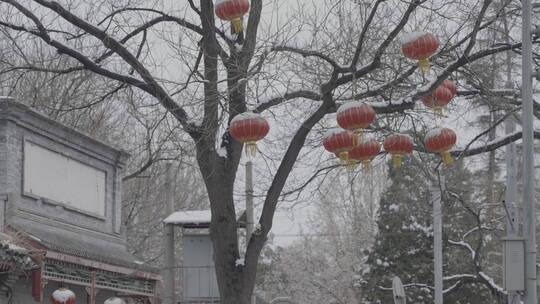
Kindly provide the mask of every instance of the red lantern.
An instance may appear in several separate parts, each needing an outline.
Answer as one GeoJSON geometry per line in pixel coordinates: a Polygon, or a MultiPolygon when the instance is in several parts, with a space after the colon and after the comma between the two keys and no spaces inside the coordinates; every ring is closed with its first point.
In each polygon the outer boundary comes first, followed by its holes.
{"type": "Polygon", "coordinates": [[[444,86],[451,91],[452,95],[455,96],[457,92],[457,88],[454,82],[451,80],[445,79],[442,84],[444,86]]]}
{"type": "Polygon", "coordinates": [[[343,165],[349,164],[349,152],[353,149],[356,140],[354,135],[348,131],[339,129],[333,129],[328,131],[323,140],[323,145],[327,151],[337,154],[343,165]]]}
{"type": "Polygon", "coordinates": [[[379,154],[381,150],[381,146],[379,142],[373,139],[357,144],[349,153],[349,157],[356,160],[362,161],[364,170],[369,170],[371,166],[371,160],[379,154]]]}
{"type": "Polygon", "coordinates": [[[445,164],[449,164],[453,162],[453,160],[449,151],[455,144],[457,140],[457,135],[453,130],[446,128],[437,128],[428,132],[425,137],[424,141],[426,149],[431,152],[436,153],[440,153],[445,164]]]}
{"type": "Polygon", "coordinates": [[[75,304],[76,298],[74,293],[70,290],[66,288],[61,288],[53,292],[51,298],[52,304],[75,304]]]}
{"type": "Polygon", "coordinates": [[[243,16],[248,13],[250,6],[249,0],[216,0],[215,9],[215,13],[220,19],[232,22],[233,28],[233,33],[239,33],[243,30],[242,19],[243,16]]]}
{"type": "Polygon", "coordinates": [[[362,131],[366,128],[374,121],[375,117],[375,112],[373,108],[369,105],[364,103],[356,102],[352,102],[340,106],[337,112],[337,119],[338,125],[344,129],[351,131],[357,136],[361,137],[362,131]]]}
{"type": "Polygon", "coordinates": [[[245,112],[235,116],[230,123],[229,132],[232,137],[238,141],[246,144],[246,154],[250,157],[254,157],[256,153],[256,142],[264,138],[269,133],[269,124],[263,117],[256,113],[250,112],[245,112]]]}
{"type": "Polygon", "coordinates": [[[425,96],[422,98],[424,104],[428,107],[434,109],[438,115],[442,115],[442,110],[452,99],[455,95],[457,91],[455,84],[450,80],[444,80],[443,83],[434,90],[431,95],[425,96]]]}
{"type": "Polygon", "coordinates": [[[397,134],[389,136],[385,139],[384,144],[384,148],[387,152],[393,156],[393,164],[396,168],[401,166],[401,160],[403,156],[412,152],[413,148],[413,141],[411,137],[407,135],[401,134],[397,134]]]}
{"type": "Polygon", "coordinates": [[[402,48],[403,54],[407,57],[411,59],[418,60],[420,68],[424,74],[429,71],[430,65],[428,58],[430,57],[437,51],[439,44],[437,37],[430,33],[424,32],[414,32],[406,35],[402,38],[402,48]]]}

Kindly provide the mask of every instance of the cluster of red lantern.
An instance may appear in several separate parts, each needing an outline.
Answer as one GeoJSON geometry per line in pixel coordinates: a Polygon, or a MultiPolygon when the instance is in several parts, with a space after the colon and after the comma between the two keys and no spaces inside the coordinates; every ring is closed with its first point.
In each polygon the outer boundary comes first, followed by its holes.
{"type": "Polygon", "coordinates": [[[256,153],[256,142],[264,138],[269,133],[269,124],[260,114],[251,112],[245,112],[235,116],[230,122],[229,131],[230,135],[236,140],[245,144],[245,152],[248,157],[254,157],[256,153]]]}
{"type": "Polygon", "coordinates": [[[402,51],[405,56],[411,59],[420,61],[418,63],[420,68],[423,73],[427,73],[430,68],[430,63],[428,59],[436,52],[439,46],[439,42],[436,36],[430,33],[424,32],[414,32],[406,35],[402,37],[402,51]]]}
{"type": "Polygon", "coordinates": [[[354,168],[357,162],[363,162],[364,168],[368,169],[370,161],[380,152],[380,145],[372,140],[364,142],[362,139],[363,129],[367,128],[375,119],[375,110],[369,105],[364,103],[354,102],[342,105],[338,110],[336,119],[338,124],[342,129],[332,129],[326,134],[323,140],[323,144],[326,149],[338,156],[342,163],[349,168],[354,168]]]}
{"type": "Polygon", "coordinates": [[[52,293],[51,298],[51,300],[52,304],[75,304],[76,298],[74,292],[66,288],[60,288],[52,293]]]}
{"type": "MultiPolygon", "coordinates": [[[[353,167],[358,162],[362,162],[365,169],[369,170],[371,161],[381,152],[381,144],[374,139],[363,141],[361,135],[364,129],[368,127],[374,120],[375,116],[375,112],[373,108],[367,104],[356,102],[341,105],[337,112],[337,122],[342,129],[331,129],[325,136],[323,140],[324,147],[329,151],[337,155],[343,164],[349,167],[353,167]]],[[[394,166],[399,167],[403,156],[412,152],[413,148],[413,142],[411,136],[400,134],[396,134],[388,137],[384,142],[384,149],[393,156],[393,162],[394,166]]]]}
{"type": "Polygon", "coordinates": [[[249,0],[216,0],[215,7],[215,12],[218,17],[223,20],[232,22],[233,28],[233,32],[238,33],[242,32],[243,28],[242,19],[243,16],[249,12],[250,6],[249,0]]]}

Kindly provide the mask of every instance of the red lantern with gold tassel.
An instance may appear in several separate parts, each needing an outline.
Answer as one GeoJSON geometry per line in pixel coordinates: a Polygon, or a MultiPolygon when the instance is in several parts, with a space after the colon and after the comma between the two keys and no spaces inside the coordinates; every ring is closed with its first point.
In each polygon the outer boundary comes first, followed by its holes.
{"type": "Polygon", "coordinates": [[[323,144],[326,150],[330,152],[334,153],[338,156],[341,161],[342,165],[347,165],[351,164],[349,161],[349,152],[354,148],[356,140],[354,135],[348,131],[335,128],[328,131],[323,140],[323,144]]]}
{"type": "Polygon", "coordinates": [[[233,26],[233,32],[238,33],[242,32],[243,28],[242,19],[243,16],[248,13],[250,6],[249,0],[216,0],[215,8],[215,12],[218,17],[223,20],[230,21],[233,26]]]}
{"type": "Polygon", "coordinates": [[[259,114],[251,112],[245,112],[235,116],[231,121],[229,129],[229,132],[232,137],[238,141],[246,144],[246,154],[249,157],[254,157],[256,153],[256,142],[264,138],[269,133],[269,123],[259,114]]]}
{"type": "Polygon", "coordinates": [[[438,115],[442,115],[442,110],[452,99],[456,93],[457,89],[454,83],[449,80],[445,80],[442,84],[437,87],[431,94],[432,95],[424,96],[422,100],[425,105],[430,108],[433,108],[438,115]]]}
{"type": "Polygon", "coordinates": [[[66,288],[60,288],[52,293],[51,298],[52,304],[75,304],[76,298],[74,292],[66,288]]]}
{"type": "Polygon", "coordinates": [[[402,50],[404,55],[409,58],[415,60],[419,61],[419,66],[423,73],[427,73],[430,68],[430,63],[428,59],[438,50],[439,42],[436,36],[430,33],[424,32],[414,32],[406,35],[402,37],[402,50]]]}
{"type": "Polygon", "coordinates": [[[350,131],[360,138],[364,129],[368,127],[375,119],[375,112],[373,108],[369,105],[364,103],[356,102],[352,102],[343,105],[339,107],[336,118],[339,126],[346,130],[350,131]]]}
{"type": "Polygon", "coordinates": [[[443,161],[445,164],[449,164],[453,162],[453,160],[449,151],[455,144],[457,140],[457,135],[453,130],[446,128],[435,128],[427,133],[425,137],[424,142],[426,149],[430,152],[436,153],[440,153],[443,161]]]}
{"type": "Polygon", "coordinates": [[[393,164],[396,168],[401,166],[402,158],[403,156],[412,152],[413,148],[413,141],[411,137],[407,135],[401,134],[395,134],[386,138],[383,144],[384,148],[388,153],[392,155],[393,159],[393,164]]]}
{"type": "Polygon", "coordinates": [[[379,142],[374,139],[372,139],[357,144],[349,153],[349,157],[352,159],[357,160],[362,162],[364,171],[369,171],[371,167],[371,163],[372,159],[376,157],[381,151],[381,146],[379,142]]]}

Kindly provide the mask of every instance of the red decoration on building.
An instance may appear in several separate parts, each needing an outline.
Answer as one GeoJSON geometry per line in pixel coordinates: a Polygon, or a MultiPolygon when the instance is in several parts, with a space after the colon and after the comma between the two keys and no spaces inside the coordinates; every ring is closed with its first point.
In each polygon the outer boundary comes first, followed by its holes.
{"type": "Polygon", "coordinates": [[[74,293],[70,290],[66,288],[60,288],[52,293],[51,298],[52,304],[75,304],[76,298],[74,293]]]}
{"type": "Polygon", "coordinates": [[[393,156],[393,164],[396,168],[401,166],[402,157],[407,154],[411,153],[413,149],[413,141],[411,137],[407,135],[400,134],[396,134],[390,136],[385,139],[384,144],[384,148],[387,152],[393,156]]]}
{"type": "Polygon", "coordinates": [[[423,102],[427,107],[432,108],[440,115],[442,114],[442,110],[452,99],[457,91],[457,89],[453,82],[449,80],[445,80],[444,82],[433,91],[431,95],[425,96],[422,98],[423,102]]]}
{"type": "Polygon", "coordinates": [[[425,137],[424,141],[426,149],[431,152],[436,153],[440,153],[444,163],[449,164],[453,162],[453,160],[449,151],[455,144],[457,140],[457,135],[453,130],[446,128],[437,128],[428,132],[425,137]]]}
{"type": "Polygon", "coordinates": [[[215,12],[218,17],[223,20],[230,21],[233,26],[233,33],[239,33],[243,30],[242,17],[249,12],[250,4],[248,0],[217,0],[215,6],[215,12]]]}
{"type": "Polygon", "coordinates": [[[407,57],[411,59],[418,60],[420,68],[424,74],[429,71],[430,65],[428,59],[437,51],[439,44],[437,37],[430,33],[424,32],[414,32],[406,35],[402,38],[402,48],[403,54],[407,57]]]}
{"type": "Polygon", "coordinates": [[[338,125],[344,129],[351,131],[357,136],[360,137],[364,129],[368,127],[375,119],[375,112],[373,108],[369,105],[364,103],[356,102],[352,102],[340,106],[337,112],[337,119],[338,125]]]}
{"type": "Polygon", "coordinates": [[[251,112],[246,112],[237,115],[231,120],[229,132],[232,137],[238,141],[246,144],[246,154],[251,157],[255,156],[256,152],[256,142],[264,138],[269,133],[269,123],[259,114],[251,112]]]}
{"type": "Polygon", "coordinates": [[[331,129],[325,136],[323,140],[323,144],[326,150],[330,152],[335,153],[340,159],[343,165],[349,164],[349,152],[355,147],[356,137],[348,131],[339,129],[331,129]]]}
{"type": "Polygon", "coordinates": [[[364,170],[369,170],[371,166],[371,162],[373,158],[374,158],[379,154],[381,150],[381,146],[379,142],[374,139],[359,143],[349,152],[349,157],[352,159],[357,160],[362,162],[364,170]]]}

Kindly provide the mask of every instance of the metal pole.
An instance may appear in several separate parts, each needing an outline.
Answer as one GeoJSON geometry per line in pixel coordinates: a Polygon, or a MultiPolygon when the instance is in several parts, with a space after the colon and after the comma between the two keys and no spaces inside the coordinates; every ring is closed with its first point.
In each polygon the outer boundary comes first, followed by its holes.
{"type": "Polygon", "coordinates": [[[532,91],[532,70],[533,66],[532,55],[531,15],[532,9],[531,0],[522,0],[522,99],[523,103],[522,112],[523,146],[523,174],[524,194],[523,198],[524,230],[526,256],[525,260],[526,270],[526,288],[524,302],[526,304],[537,304],[537,285],[536,280],[537,275],[536,264],[536,212],[534,196],[534,186],[535,182],[534,169],[533,132],[533,114],[532,91]]]}
{"type": "MultiPolygon", "coordinates": [[[[441,189],[434,180],[431,183],[430,188],[433,206],[433,219],[434,241],[434,264],[435,296],[435,304],[443,304],[443,266],[442,243],[442,218],[441,195],[442,197],[441,189]]],[[[441,186],[444,185],[444,180],[441,176],[441,186]]]]}
{"type": "MultiPolygon", "coordinates": [[[[506,177],[505,208],[506,208],[506,237],[518,237],[519,229],[516,219],[518,219],[516,201],[517,203],[517,180],[516,151],[516,146],[514,142],[512,142],[505,147],[506,177]]],[[[515,130],[515,123],[513,117],[508,117],[505,122],[505,132],[507,135],[513,133],[515,130]]],[[[515,304],[520,303],[520,295],[514,291],[508,291],[508,304],[515,304]]],[[[509,64],[507,72],[507,80],[506,89],[512,89],[510,65],[509,64]]]]}
{"type": "MultiPolygon", "coordinates": [[[[253,193],[253,163],[250,158],[246,163],[246,183],[245,187],[246,195],[246,252],[249,245],[250,238],[254,231],[254,216],[253,193]]],[[[251,304],[256,304],[256,296],[253,289],[251,300],[251,304]]]]}
{"type": "Polygon", "coordinates": [[[169,224],[164,228],[166,229],[165,240],[165,260],[164,283],[165,295],[164,304],[176,304],[175,293],[175,262],[174,230],[174,225],[169,224]]]}

